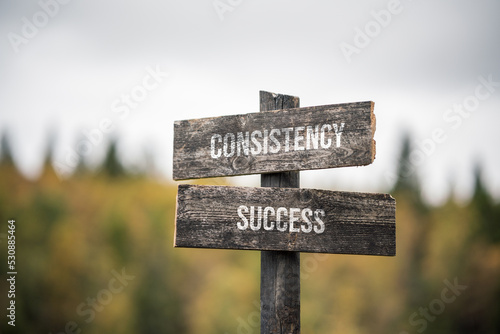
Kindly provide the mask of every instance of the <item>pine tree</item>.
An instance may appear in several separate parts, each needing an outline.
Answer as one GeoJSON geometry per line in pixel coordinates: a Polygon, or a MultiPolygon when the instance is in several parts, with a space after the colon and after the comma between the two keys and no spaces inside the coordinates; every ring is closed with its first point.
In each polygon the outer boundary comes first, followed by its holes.
{"type": "Polygon", "coordinates": [[[404,134],[402,141],[402,148],[398,162],[396,180],[391,193],[397,196],[400,195],[409,198],[418,210],[423,213],[427,211],[427,208],[421,197],[421,189],[419,183],[417,167],[412,161],[411,158],[412,148],[410,136],[408,134],[404,134]]]}
{"type": "Polygon", "coordinates": [[[495,204],[493,199],[484,185],[482,169],[479,165],[476,165],[474,172],[475,186],[471,202],[472,209],[476,211],[478,219],[479,233],[488,241],[492,243],[500,243],[500,213],[499,206],[495,204]]]}
{"type": "Polygon", "coordinates": [[[0,140],[0,165],[13,166],[14,164],[12,153],[10,145],[10,140],[9,142],[7,131],[4,131],[2,136],[0,140]]]}
{"type": "Polygon", "coordinates": [[[118,157],[117,152],[117,145],[116,140],[112,140],[109,145],[102,167],[102,171],[103,171],[105,175],[109,176],[111,178],[116,178],[126,175],[125,170],[118,157]]]}
{"type": "Polygon", "coordinates": [[[46,148],[45,150],[44,163],[43,165],[44,173],[50,172],[51,173],[55,173],[52,162],[53,158],[54,146],[56,141],[56,137],[53,131],[50,131],[48,136],[46,148]]]}
{"type": "MultiPolygon", "coordinates": [[[[88,174],[91,170],[87,162],[87,160],[84,154],[79,154],[78,157],[78,161],[75,169],[74,170],[73,175],[74,177],[81,176],[88,174]]],[[[75,147],[78,147],[78,143],[81,143],[85,141],[85,137],[81,136],[80,137],[75,143],[75,147]]]]}
{"type": "Polygon", "coordinates": [[[430,229],[430,208],[426,206],[422,199],[418,176],[417,166],[412,162],[411,157],[413,151],[410,136],[405,134],[402,140],[402,148],[398,162],[397,173],[397,177],[391,193],[399,204],[407,210],[407,214],[412,216],[411,222],[398,221],[397,224],[404,224],[413,223],[413,235],[411,245],[407,246],[409,250],[405,263],[405,276],[404,281],[410,291],[407,297],[407,305],[410,311],[426,302],[422,299],[428,292],[428,288],[425,277],[423,274],[425,265],[424,261],[426,254],[426,248],[421,246],[427,243],[430,229]]]}
{"type": "Polygon", "coordinates": [[[56,140],[56,136],[54,131],[50,130],[47,137],[47,143],[46,145],[42,169],[41,173],[38,179],[41,183],[48,187],[57,188],[58,184],[60,180],[55,170],[53,163],[53,157],[54,147],[56,140]]]}

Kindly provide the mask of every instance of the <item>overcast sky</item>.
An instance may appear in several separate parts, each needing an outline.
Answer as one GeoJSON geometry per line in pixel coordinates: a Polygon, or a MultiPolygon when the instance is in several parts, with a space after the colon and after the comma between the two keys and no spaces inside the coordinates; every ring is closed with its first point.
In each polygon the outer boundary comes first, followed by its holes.
{"type": "MultiPolygon", "coordinates": [[[[104,141],[119,137],[120,152],[128,164],[143,164],[145,150],[152,155],[165,179],[171,179],[173,120],[258,112],[260,90],[299,96],[303,106],[371,100],[375,102],[377,157],[371,166],[302,172],[302,186],[340,190],[371,191],[387,190],[392,184],[403,132],[409,131],[416,146],[426,141],[429,154],[415,152],[413,165],[417,165],[426,198],[439,204],[452,189],[464,200],[471,194],[473,165],[482,164],[490,190],[500,198],[500,133],[497,129],[500,119],[500,1],[409,1],[278,1],[202,0],[193,1],[127,0],[58,0],[24,1],[7,0],[0,3],[0,132],[9,131],[17,163],[26,176],[37,177],[50,130],[56,134],[55,161],[64,164],[69,152],[83,149],[84,132],[112,126],[113,130],[104,135],[104,139],[86,147],[90,161],[98,161],[106,146],[104,141]],[[440,142],[429,145],[434,133],[439,133],[440,142]],[[135,95],[126,105],[124,95],[135,95]]],[[[255,186],[259,178],[253,176],[233,178],[241,185],[255,186]]]]}

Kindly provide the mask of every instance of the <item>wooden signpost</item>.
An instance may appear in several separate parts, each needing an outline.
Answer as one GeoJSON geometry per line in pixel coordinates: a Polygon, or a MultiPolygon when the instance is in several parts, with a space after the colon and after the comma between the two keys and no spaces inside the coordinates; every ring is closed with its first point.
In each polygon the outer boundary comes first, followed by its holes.
{"type": "Polygon", "coordinates": [[[301,108],[297,97],[260,92],[261,113],[179,121],[174,123],[174,160],[173,176],[175,180],[262,173],[261,188],[180,185],[178,191],[174,247],[185,247],[252,250],[261,250],[261,333],[300,333],[300,252],[314,252],[338,254],[395,255],[395,200],[388,194],[357,193],[307,189],[299,189],[299,170],[367,165],[373,162],[375,154],[373,102],[364,102],[301,108]]]}

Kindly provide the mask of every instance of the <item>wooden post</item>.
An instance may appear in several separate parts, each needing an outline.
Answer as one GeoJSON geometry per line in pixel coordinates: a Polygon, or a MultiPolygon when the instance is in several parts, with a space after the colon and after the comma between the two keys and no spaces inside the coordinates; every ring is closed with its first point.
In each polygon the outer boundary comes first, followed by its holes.
{"type": "Polygon", "coordinates": [[[179,247],[261,250],[261,334],[300,334],[300,251],[336,254],[395,255],[395,200],[388,194],[355,193],[308,189],[299,189],[299,170],[306,170],[365,165],[372,163],[375,157],[375,126],[374,103],[370,101],[344,104],[299,108],[299,98],[260,91],[260,112],[247,114],[178,121],[174,122],[174,151],[173,178],[177,180],[221,176],[261,174],[261,188],[179,185],[178,189],[174,246],[179,247]]]}
{"type": "MultiPolygon", "coordinates": [[[[300,333],[300,252],[275,251],[261,251],[261,286],[260,290],[261,308],[261,334],[278,334],[291,333],[296,334],[300,333]]],[[[299,98],[291,96],[260,91],[260,112],[265,111],[299,107],[299,98]]],[[[300,178],[298,170],[297,172],[288,172],[261,174],[261,187],[278,187],[299,188],[300,178]]]]}

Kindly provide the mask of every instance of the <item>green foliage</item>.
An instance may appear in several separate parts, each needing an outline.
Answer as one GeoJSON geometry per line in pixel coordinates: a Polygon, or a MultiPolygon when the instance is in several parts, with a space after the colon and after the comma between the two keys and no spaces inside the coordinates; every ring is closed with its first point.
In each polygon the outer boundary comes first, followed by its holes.
{"type": "Polygon", "coordinates": [[[398,161],[397,174],[397,178],[392,192],[399,192],[403,191],[410,192],[418,192],[419,189],[417,176],[416,173],[416,169],[413,165],[410,159],[410,155],[412,151],[411,140],[409,135],[405,135],[402,140],[402,147],[399,160],[398,161]]]}
{"type": "MultiPolygon", "coordinates": [[[[123,168],[117,157],[115,144],[110,145],[103,167],[107,177],[101,177],[101,172],[85,172],[62,182],[46,171],[35,181],[25,180],[12,166],[0,165],[0,235],[6,233],[6,220],[16,219],[17,263],[16,326],[14,330],[3,320],[0,324],[0,333],[61,333],[71,321],[84,333],[207,333],[259,333],[260,252],[172,248],[174,230],[176,185],[160,183],[152,179],[131,177],[123,168]],[[124,270],[131,280],[121,282],[115,278],[124,270]]],[[[461,205],[451,200],[439,207],[428,207],[421,199],[416,175],[404,174],[402,168],[393,193],[397,200],[397,255],[393,257],[301,254],[302,332],[307,333],[466,333],[500,333],[500,209],[485,188],[479,169],[476,173],[476,191],[469,204],[461,205]],[[456,280],[467,288],[451,302],[442,303],[443,289],[456,280]],[[440,301],[445,307],[433,314],[440,301]],[[420,313],[431,311],[429,321],[420,313]]],[[[408,138],[400,161],[406,160],[411,149],[408,138]]],[[[6,263],[6,253],[1,251],[0,262],[6,263]]],[[[1,298],[0,309],[6,309],[6,299],[1,298]]],[[[0,291],[6,292],[4,279],[0,284],[0,291]]],[[[211,183],[228,181],[212,179],[204,182],[211,183]]],[[[5,239],[0,239],[0,247],[5,247],[5,239]]]]}
{"type": "Polygon", "coordinates": [[[477,217],[477,230],[479,235],[489,242],[499,244],[500,242],[500,204],[495,204],[493,199],[486,189],[483,182],[482,177],[481,169],[477,166],[474,173],[475,185],[475,189],[471,204],[471,209],[475,210],[477,217]]]}
{"type": "Polygon", "coordinates": [[[0,140],[0,164],[3,165],[12,165],[14,164],[13,159],[10,143],[7,132],[5,131],[4,131],[0,140]]]}
{"type": "Polygon", "coordinates": [[[118,157],[117,150],[117,144],[116,140],[112,140],[109,145],[102,167],[102,171],[103,171],[105,175],[111,178],[117,178],[125,175],[125,170],[123,166],[118,157]]]}
{"type": "Polygon", "coordinates": [[[395,182],[393,188],[390,193],[397,197],[400,195],[412,201],[414,206],[420,214],[426,214],[427,207],[421,197],[421,191],[419,183],[417,166],[413,163],[412,156],[413,148],[411,143],[411,139],[409,135],[405,134],[402,139],[402,147],[399,159],[398,160],[398,164],[395,182]]]}

